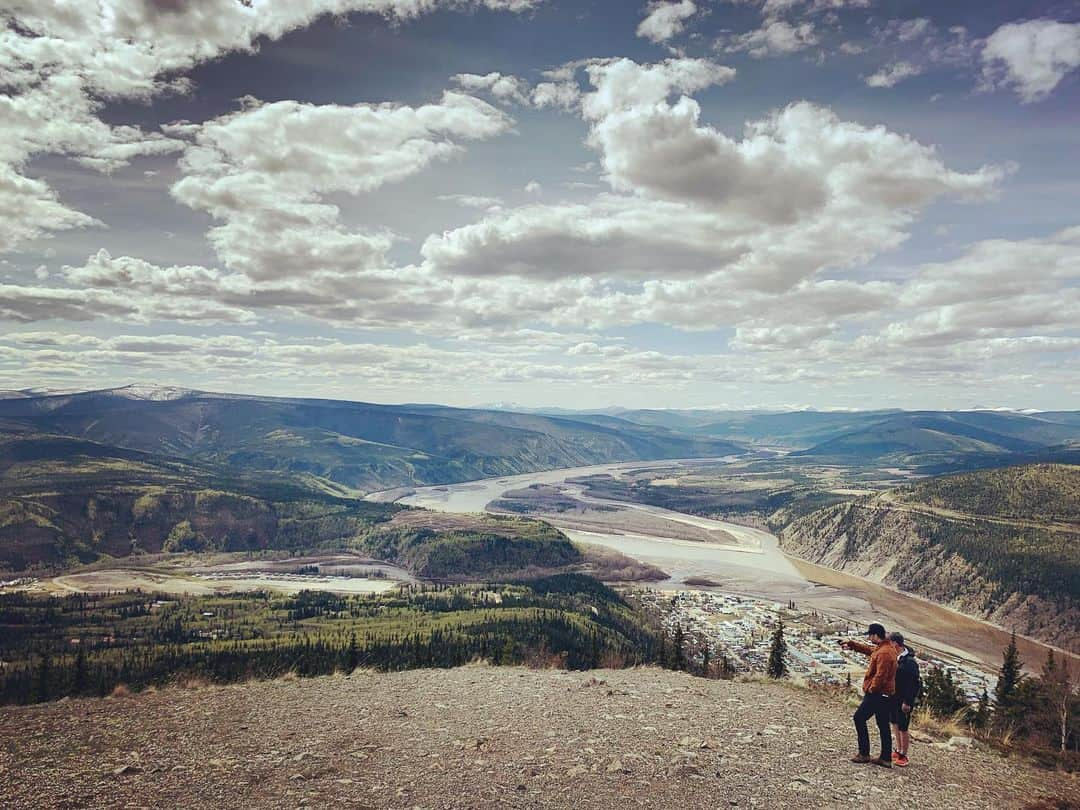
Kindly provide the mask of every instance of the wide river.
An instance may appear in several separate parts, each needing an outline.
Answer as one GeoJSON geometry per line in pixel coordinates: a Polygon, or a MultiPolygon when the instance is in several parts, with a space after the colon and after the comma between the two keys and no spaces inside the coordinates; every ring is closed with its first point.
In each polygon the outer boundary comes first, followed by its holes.
{"type": "MultiPolygon", "coordinates": [[[[1000,664],[1002,650],[1008,642],[1008,634],[1002,629],[916,597],[855,576],[825,568],[789,556],[780,551],[777,537],[766,531],[649,506],[606,501],[621,510],[612,514],[608,531],[582,531],[556,515],[543,515],[543,519],[559,528],[575,541],[606,546],[664,570],[670,577],[655,586],[674,589],[685,588],[688,576],[712,580],[724,591],[782,602],[794,600],[798,607],[816,609],[863,623],[879,619],[889,628],[901,629],[912,643],[994,668],[1000,664]],[[623,530],[619,525],[619,513],[626,515],[629,526],[636,511],[648,513],[651,526],[684,524],[724,533],[735,542],[709,543],[678,538],[681,532],[651,528],[649,532],[623,530]]],[[[581,497],[581,490],[566,480],[592,474],[621,475],[624,471],[673,466],[681,461],[666,460],[653,462],[633,462],[564,469],[414,489],[397,502],[439,511],[458,513],[484,512],[488,504],[508,491],[538,484],[567,486],[576,497],[581,497]]],[[[1027,665],[1037,668],[1045,657],[1046,646],[1028,639],[1017,640],[1027,665]]],[[[373,493],[369,498],[388,500],[398,493],[373,493]]]]}

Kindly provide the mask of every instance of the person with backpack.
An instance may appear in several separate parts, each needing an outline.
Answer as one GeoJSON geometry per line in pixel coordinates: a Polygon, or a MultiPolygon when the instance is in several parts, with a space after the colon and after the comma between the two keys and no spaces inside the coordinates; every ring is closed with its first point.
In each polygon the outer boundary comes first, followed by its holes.
{"type": "Polygon", "coordinates": [[[867,636],[873,644],[865,644],[852,640],[844,640],[840,642],[842,648],[856,651],[869,656],[869,663],[863,682],[863,700],[853,716],[858,742],[858,754],[850,760],[856,763],[871,763],[888,768],[892,767],[892,741],[890,731],[890,716],[896,687],[897,649],[887,637],[884,626],[876,622],[869,625],[867,636]],[[873,758],[870,754],[870,744],[867,721],[874,716],[879,732],[881,749],[879,757],[873,758]]]}
{"type": "Polygon", "coordinates": [[[909,763],[908,754],[910,742],[909,726],[911,714],[922,690],[919,667],[913,650],[905,644],[904,636],[898,632],[894,632],[889,635],[889,639],[898,649],[897,669],[895,679],[896,691],[891,714],[891,724],[896,743],[892,757],[893,763],[899,767],[907,767],[909,763]]]}

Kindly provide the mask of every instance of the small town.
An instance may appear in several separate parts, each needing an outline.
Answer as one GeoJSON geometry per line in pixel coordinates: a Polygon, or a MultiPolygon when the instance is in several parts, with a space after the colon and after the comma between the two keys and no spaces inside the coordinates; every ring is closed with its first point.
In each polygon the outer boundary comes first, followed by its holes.
{"type": "MultiPolygon", "coordinates": [[[[641,592],[640,597],[643,606],[661,616],[669,635],[674,635],[677,626],[681,629],[688,653],[699,660],[707,646],[712,661],[725,660],[732,673],[765,673],[773,634],[779,617],[783,622],[787,650],[786,663],[791,674],[808,682],[826,684],[859,684],[866,667],[866,656],[840,648],[840,640],[859,637],[866,628],[844,618],[801,609],[793,602],[781,603],[711,590],[662,591],[649,589],[641,592]]],[[[993,695],[994,676],[967,663],[919,649],[917,653],[921,666],[946,669],[970,703],[976,702],[984,690],[993,695]]]]}

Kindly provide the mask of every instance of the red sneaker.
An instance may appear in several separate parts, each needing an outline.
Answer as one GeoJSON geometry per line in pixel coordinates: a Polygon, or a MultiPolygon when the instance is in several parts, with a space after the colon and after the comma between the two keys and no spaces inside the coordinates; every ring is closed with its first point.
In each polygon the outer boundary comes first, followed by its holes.
{"type": "Polygon", "coordinates": [[[900,758],[900,754],[898,752],[894,751],[893,751],[891,755],[892,760],[895,764],[900,758]]]}
{"type": "Polygon", "coordinates": [[[896,766],[901,767],[907,767],[909,764],[909,758],[905,755],[898,755],[894,760],[896,766]]]}

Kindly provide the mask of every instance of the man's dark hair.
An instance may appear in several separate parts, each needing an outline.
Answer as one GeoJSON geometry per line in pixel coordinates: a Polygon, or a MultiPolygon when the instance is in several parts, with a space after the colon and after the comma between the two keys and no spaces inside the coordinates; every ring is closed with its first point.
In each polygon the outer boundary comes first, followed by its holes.
{"type": "Polygon", "coordinates": [[[879,623],[870,623],[867,633],[867,636],[874,635],[883,639],[887,637],[885,627],[879,623]]]}

